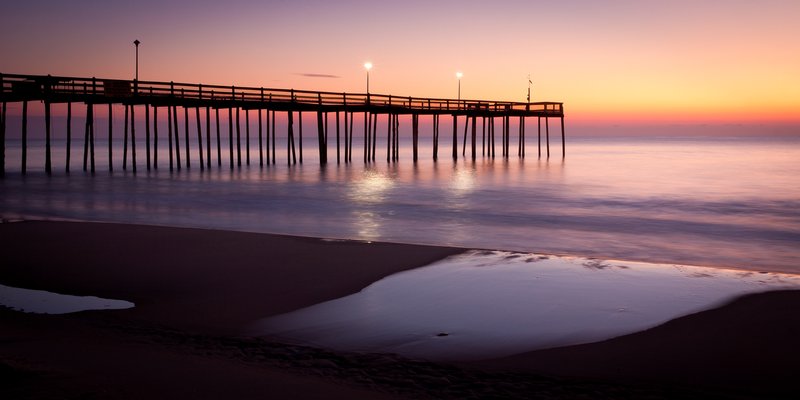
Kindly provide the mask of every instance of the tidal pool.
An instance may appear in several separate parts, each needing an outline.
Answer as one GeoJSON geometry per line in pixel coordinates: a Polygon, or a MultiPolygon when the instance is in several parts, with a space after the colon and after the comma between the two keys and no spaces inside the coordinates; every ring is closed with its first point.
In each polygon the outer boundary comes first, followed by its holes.
{"type": "Polygon", "coordinates": [[[787,288],[800,288],[800,275],[769,273],[680,265],[631,262],[496,251],[470,251],[420,268],[392,275],[374,283],[355,294],[255,322],[250,333],[341,351],[393,353],[409,357],[433,360],[472,360],[509,355],[527,351],[598,341],[651,328],[675,318],[717,306],[743,294],[787,288]]]}
{"type": "Polygon", "coordinates": [[[125,309],[135,307],[134,303],[122,300],[106,299],[93,296],[79,296],[60,294],[46,291],[13,287],[0,285],[0,305],[19,311],[24,312],[48,314],[63,314],[89,310],[125,309]]]}

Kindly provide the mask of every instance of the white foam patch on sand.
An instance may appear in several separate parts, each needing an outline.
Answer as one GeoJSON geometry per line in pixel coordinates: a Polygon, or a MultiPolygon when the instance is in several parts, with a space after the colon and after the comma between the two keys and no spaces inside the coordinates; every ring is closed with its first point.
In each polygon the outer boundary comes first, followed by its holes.
{"type": "Polygon", "coordinates": [[[253,334],[277,337],[334,350],[394,353],[409,357],[436,360],[471,360],[509,355],[532,350],[599,341],[653,327],[675,318],[716,306],[742,294],[785,288],[800,289],[800,275],[765,273],[677,265],[653,264],[503,252],[471,251],[427,266],[386,277],[355,294],[285,314],[264,319],[254,323],[253,334]]]}
{"type": "Polygon", "coordinates": [[[0,305],[22,312],[49,314],[62,314],[90,310],[125,309],[135,307],[134,303],[122,300],[105,299],[93,296],[79,296],[59,294],[46,291],[12,287],[0,284],[0,305]]]}

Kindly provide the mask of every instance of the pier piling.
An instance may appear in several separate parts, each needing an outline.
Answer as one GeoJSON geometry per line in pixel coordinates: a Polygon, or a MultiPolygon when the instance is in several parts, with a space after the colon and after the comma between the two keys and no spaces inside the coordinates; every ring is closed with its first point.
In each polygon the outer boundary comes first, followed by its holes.
{"type": "Polygon", "coordinates": [[[151,169],[151,146],[150,139],[151,141],[150,132],[150,109],[149,105],[145,103],[144,105],[145,109],[145,132],[146,136],[145,140],[146,144],[146,167],[149,172],[151,169]]]}
{"type": "Polygon", "coordinates": [[[207,106],[205,109],[206,125],[206,165],[208,169],[211,169],[211,126],[210,107],[207,106]]]}
{"type": "Polygon", "coordinates": [[[220,168],[222,164],[221,153],[221,146],[220,127],[219,108],[215,108],[215,116],[216,134],[217,156],[217,164],[220,168]]]}
{"type": "Polygon", "coordinates": [[[170,171],[174,170],[173,150],[172,139],[172,107],[167,105],[168,116],[167,121],[168,131],[168,135],[167,140],[169,147],[168,152],[169,150],[169,167],[170,171]]]}
{"type": "Polygon", "coordinates": [[[364,114],[364,128],[363,155],[363,160],[365,164],[367,161],[368,153],[367,148],[368,150],[369,136],[368,129],[371,125],[369,122],[368,114],[366,111],[364,114]]]}
{"type": "Polygon", "coordinates": [[[258,121],[258,132],[259,154],[259,167],[263,167],[264,162],[263,155],[263,131],[262,110],[258,108],[258,115],[257,113],[258,121]]]}
{"type": "Polygon", "coordinates": [[[200,112],[200,108],[196,106],[196,128],[197,132],[198,152],[198,158],[201,171],[204,170],[203,148],[201,124],[200,112]]]}
{"type": "Polygon", "coordinates": [[[6,122],[7,111],[7,107],[4,101],[0,110],[0,177],[5,177],[5,169],[6,135],[6,131],[7,127],[6,122]]]}
{"type": "Polygon", "coordinates": [[[378,114],[372,114],[373,116],[372,138],[371,141],[371,160],[373,163],[376,159],[377,131],[378,118],[378,114]]]}
{"type": "Polygon", "coordinates": [[[44,103],[45,111],[45,124],[46,138],[45,165],[45,170],[48,175],[52,175],[51,150],[51,106],[50,102],[46,100],[44,103]]]}
{"type": "MultiPolygon", "coordinates": [[[[66,156],[65,169],[68,174],[70,170],[71,153],[72,129],[72,103],[67,101],[67,109],[66,146],[66,156]]],[[[5,114],[5,103],[3,103],[3,114],[5,114]]],[[[5,118],[3,118],[3,125],[5,125],[5,118]]],[[[5,127],[3,126],[3,131],[5,131],[5,127]]]]}
{"type": "Polygon", "coordinates": [[[541,158],[541,117],[537,117],[538,131],[538,157],[541,158]]]}
{"type": "Polygon", "coordinates": [[[457,117],[454,113],[453,118],[453,143],[452,156],[454,161],[457,160],[457,117]]]}
{"type": "Polygon", "coordinates": [[[188,169],[191,167],[190,156],[189,120],[188,107],[184,105],[183,109],[184,113],[184,136],[185,150],[186,168],[188,169]]]}
{"type": "Polygon", "coordinates": [[[246,165],[250,166],[250,126],[249,113],[249,109],[244,109],[245,117],[245,137],[246,165]]]}
{"type": "Polygon", "coordinates": [[[476,159],[476,149],[477,151],[476,142],[476,121],[477,117],[473,115],[472,117],[471,136],[471,142],[472,160],[475,161],[476,159]]]}
{"type": "MultiPolygon", "coordinates": [[[[28,102],[24,101],[22,105],[22,148],[21,171],[24,176],[27,171],[27,126],[28,102]]],[[[88,136],[88,129],[87,131],[87,138],[88,136]]]]}
{"type": "Polygon", "coordinates": [[[177,106],[173,106],[172,116],[173,118],[173,126],[175,150],[175,158],[177,170],[180,171],[182,167],[180,151],[180,139],[178,121],[178,113],[177,106]]]}
{"type": "Polygon", "coordinates": [[[228,107],[228,122],[229,128],[228,132],[229,140],[229,153],[230,169],[233,170],[234,168],[233,138],[234,134],[233,127],[233,109],[228,107]]]}
{"type": "MultiPolygon", "coordinates": [[[[124,129],[123,152],[123,170],[127,170],[128,146],[128,137],[129,109],[129,105],[125,104],[124,123],[124,129]]],[[[109,146],[112,144],[109,142],[109,146]]]]}
{"type": "Polygon", "coordinates": [[[153,169],[158,170],[158,113],[157,115],[158,107],[153,105],[153,169]]]}
{"type": "Polygon", "coordinates": [[[340,113],[338,110],[336,113],[336,146],[337,164],[340,164],[341,160],[340,159],[340,113]]]}
{"type": "Polygon", "coordinates": [[[434,162],[438,161],[438,155],[439,133],[439,115],[433,115],[432,119],[432,123],[433,127],[432,126],[433,134],[432,132],[433,139],[432,137],[433,143],[433,160],[434,162]]]}
{"type": "Polygon", "coordinates": [[[561,123],[561,127],[562,147],[562,158],[565,158],[565,133],[564,122],[564,118],[562,115],[560,118],[561,123]]]}
{"type": "Polygon", "coordinates": [[[131,161],[132,169],[134,173],[137,171],[136,152],[135,128],[135,108],[133,104],[131,106],[131,161]]]}
{"type": "Polygon", "coordinates": [[[550,150],[549,131],[549,118],[545,117],[546,137],[547,154],[547,158],[551,157],[550,156],[550,150]]]}

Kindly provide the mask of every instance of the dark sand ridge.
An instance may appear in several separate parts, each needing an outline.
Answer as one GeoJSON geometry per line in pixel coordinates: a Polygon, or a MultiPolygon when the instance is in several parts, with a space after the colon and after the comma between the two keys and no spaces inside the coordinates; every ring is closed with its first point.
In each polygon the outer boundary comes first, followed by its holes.
{"type": "Polygon", "coordinates": [[[341,241],[217,231],[109,224],[38,222],[0,224],[2,259],[0,283],[64,293],[122,299],[137,303],[131,310],[85,312],[58,316],[36,315],[0,310],[0,383],[18,397],[62,397],[139,398],[145,397],[244,398],[379,398],[400,395],[462,398],[486,396],[564,398],[615,398],[721,395],[746,398],[786,393],[798,376],[796,339],[800,333],[800,292],[786,292],[752,296],[728,307],[679,319],[649,331],[596,344],[541,351],[459,367],[401,360],[391,356],[347,355],[235,336],[251,321],[350,294],[389,274],[423,265],[462,250],[450,248],[341,241]],[[571,377],[547,379],[535,374],[571,377]]]}
{"type": "Polygon", "coordinates": [[[176,328],[223,334],[240,334],[244,325],[262,317],[286,312],[356,292],[377,280],[393,273],[421,266],[462,251],[454,248],[346,241],[326,241],[313,238],[195,229],[179,229],[137,225],[30,221],[0,225],[0,238],[3,242],[5,266],[0,273],[0,282],[10,286],[40,289],[65,294],[87,295],[132,301],[136,308],[115,313],[121,317],[146,320],[176,328]]]}

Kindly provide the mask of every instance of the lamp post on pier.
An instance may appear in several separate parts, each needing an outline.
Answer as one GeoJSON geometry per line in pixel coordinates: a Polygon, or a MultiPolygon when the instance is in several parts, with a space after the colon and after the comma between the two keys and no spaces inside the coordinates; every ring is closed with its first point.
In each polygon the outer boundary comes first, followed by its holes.
{"type": "Polygon", "coordinates": [[[528,76],[528,83],[527,98],[527,102],[530,103],[531,95],[531,88],[532,82],[530,74],[528,76]]]}
{"type": "Polygon", "coordinates": [[[366,62],[364,65],[364,66],[366,70],[366,93],[369,94],[369,72],[371,69],[373,65],[371,62],[366,62]]]}
{"type": "Polygon", "coordinates": [[[134,82],[135,92],[137,91],[138,87],[138,58],[138,49],[140,43],[141,43],[138,39],[133,42],[135,46],[135,77],[134,82]]]}
{"type": "Polygon", "coordinates": [[[461,90],[461,78],[463,77],[463,73],[461,72],[456,72],[456,76],[458,81],[458,98],[459,104],[460,106],[461,90]]]}

